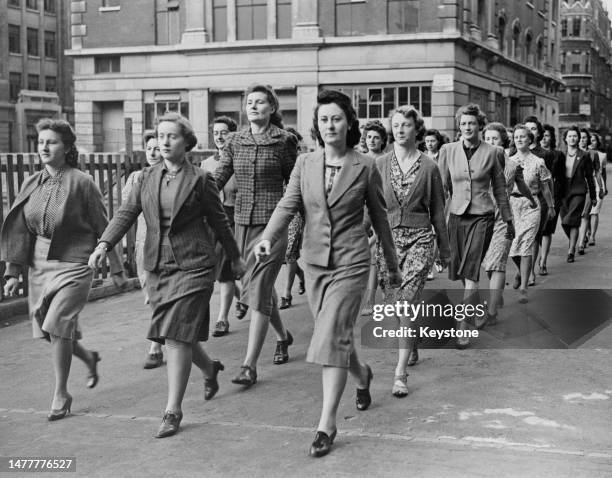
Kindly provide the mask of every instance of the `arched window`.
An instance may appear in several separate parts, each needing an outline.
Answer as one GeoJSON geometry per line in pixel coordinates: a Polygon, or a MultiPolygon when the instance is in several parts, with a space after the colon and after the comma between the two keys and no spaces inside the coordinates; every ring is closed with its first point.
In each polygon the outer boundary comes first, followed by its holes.
{"type": "Polygon", "coordinates": [[[537,41],[536,44],[536,51],[535,64],[536,68],[541,69],[542,69],[544,60],[544,43],[542,37],[540,36],[537,41]]]}
{"type": "Polygon", "coordinates": [[[519,20],[517,19],[513,22],[512,29],[512,41],[511,45],[510,54],[513,58],[520,59],[520,51],[519,47],[520,37],[520,30],[521,32],[519,20]]]}
{"type": "Polygon", "coordinates": [[[523,60],[530,65],[533,65],[533,54],[532,50],[533,36],[531,29],[528,28],[525,33],[525,37],[524,50],[523,60]]]}
{"type": "Polygon", "coordinates": [[[505,33],[506,25],[506,21],[504,17],[499,17],[498,21],[497,30],[498,39],[499,45],[499,49],[501,52],[505,52],[506,48],[505,33]]]}

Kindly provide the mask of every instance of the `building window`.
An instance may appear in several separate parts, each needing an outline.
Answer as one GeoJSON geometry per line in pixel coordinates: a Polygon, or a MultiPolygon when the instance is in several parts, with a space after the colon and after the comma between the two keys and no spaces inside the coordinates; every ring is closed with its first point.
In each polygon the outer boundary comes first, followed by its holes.
{"type": "Polygon", "coordinates": [[[362,87],[333,87],[342,91],[350,97],[357,110],[359,120],[363,122],[375,119],[387,124],[389,115],[392,110],[400,106],[409,104],[420,110],[424,117],[431,117],[431,85],[380,85],[382,86],[362,87]]]}
{"type": "Polygon", "coordinates": [[[570,94],[570,113],[579,113],[580,97],[580,91],[578,90],[572,90],[570,94]]]}
{"type": "Polygon", "coordinates": [[[38,10],[38,0],[26,0],[26,7],[29,9],[38,10]]]}
{"type": "Polygon", "coordinates": [[[506,22],[504,18],[502,17],[501,16],[498,20],[498,29],[497,27],[498,41],[499,49],[501,52],[505,52],[506,46],[505,29],[506,31],[506,22]]]}
{"type": "Polygon", "coordinates": [[[544,47],[544,43],[543,41],[540,37],[537,42],[536,51],[536,65],[535,63],[536,68],[542,69],[543,65],[544,47]]]}
{"type": "Polygon", "coordinates": [[[572,36],[579,37],[581,33],[581,19],[579,18],[575,18],[573,21],[572,36]]]}
{"type": "Polygon", "coordinates": [[[532,50],[532,46],[533,36],[531,32],[532,31],[527,31],[525,35],[524,56],[524,61],[530,65],[534,64],[533,63],[532,50]]]}
{"type": "Polygon", "coordinates": [[[115,73],[120,72],[120,56],[105,56],[101,57],[95,57],[95,73],[115,73]]]}
{"type": "Polygon", "coordinates": [[[9,39],[9,53],[14,53],[18,54],[21,53],[20,32],[21,31],[20,26],[16,25],[9,25],[8,31],[9,39]]]}
{"type": "Polygon", "coordinates": [[[44,9],[45,13],[55,14],[56,12],[56,0],[44,0],[44,9]]]}
{"type": "Polygon", "coordinates": [[[184,91],[176,92],[145,92],[144,97],[144,129],[154,129],[157,118],[169,112],[174,112],[179,113],[188,118],[189,114],[188,92],[184,91]]]}
{"type": "Polygon", "coordinates": [[[366,1],[362,0],[336,0],[335,6],[336,20],[336,36],[355,36],[365,34],[367,17],[366,10],[366,1]]]}
{"type": "Polygon", "coordinates": [[[109,8],[116,7],[120,7],[120,0],[102,0],[102,8],[109,8]]]}
{"type": "Polygon", "coordinates": [[[236,0],[237,34],[237,39],[242,40],[265,39],[267,36],[267,0],[236,0]]]}
{"type": "Polygon", "coordinates": [[[50,92],[57,92],[57,78],[54,76],[45,76],[45,91],[50,92]]]}
{"type": "Polygon", "coordinates": [[[292,9],[291,0],[277,0],[277,38],[291,38],[292,34],[292,9]]]}
{"type": "Polygon", "coordinates": [[[40,76],[36,74],[28,74],[27,79],[28,83],[27,88],[29,90],[39,90],[40,86],[40,76]]]}
{"type": "Polygon", "coordinates": [[[44,41],[45,57],[51,58],[55,58],[57,56],[56,45],[56,32],[45,31],[44,34],[45,39],[44,41]]]}
{"type": "Polygon", "coordinates": [[[18,72],[9,72],[9,85],[10,101],[16,101],[22,86],[22,74],[18,72]]]}
{"type": "Polygon", "coordinates": [[[14,7],[19,7],[21,6],[20,1],[21,0],[8,0],[8,5],[14,7]]]}
{"type": "Polygon", "coordinates": [[[585,68],[584,70],[586,74],[589,74],[590,72],[591,56],[589,52],[586,52],[585,63],[585,68]]]}
{"type": "Polygon", "coordinates": [[[563,37],[567,36],[568,28],[568,20],[564,18],[564,19],[561,20],[561,36],[563,37]]]}
{"type": "Polygon", "coordinates": [[[511,51],[510,53],[512,57],[516,59],[520,59],[519,38],[520,40],[520,25],[516,21],[513,26],[512,33],[512,40],[511,51]]]}
{"type": "Polygon", "coordinates": [[[39,52],[38,43],[38,30],[33,28],[27,28],[27,51],[28,55],[38,56],[39,52]]]}
{"type": "Polygon", "coordinates": [[[415,0],[389,0],[387,4],[387,28],[389,34],[400,33],[412,33],[416,32],[418,28],[419,8],[419,1],[415,0]]]}
{"type": "Polygon", "coordinates": [[[227,41],[227,0],[213,0],[213,41],[227,41]]]}

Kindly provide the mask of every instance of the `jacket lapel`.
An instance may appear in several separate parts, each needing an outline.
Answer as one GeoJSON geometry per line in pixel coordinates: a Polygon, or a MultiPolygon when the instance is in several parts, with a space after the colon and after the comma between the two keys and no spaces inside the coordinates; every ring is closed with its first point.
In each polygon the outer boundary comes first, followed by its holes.
{"type": "Polygon", "coordinates": [[[24,203],[30,196],[35,189],[40,183],[40,177],[42,174],[41,170],[34,175],[30,177],[28,182],[23,186],[23,188],[16,197],[14,202],[11,206],[12,209],[24,203]]]}
{"type": "Polygon", "coordinates": [[[305,163],[305,166],[308,172],[306,176],[306,187],[322,208],[327,208],[327,203],[325,195],[325,171],[323,150],[319,149],[312,154],[305,163]]]}
{"type": "Polygon", "coordinates": [[[572,169],[571,177],[573,178],[576,171],[580,162],[582,161],[584,157],[584,153],[581,151],[577,151],[577,155],[576,156],[573,164],[572,169]]]}
{"type": "Polygon", "coordinates": [[[175,197],[172,213],[171,224],[173,223],[180,209],[191,192],[197,180],[197,177],[194,166],[186,160],[184,166],[184,172],[182,176],[181,181],[178,187],[178,193],[175,197]]]}
{"type": "Polygon", "coordinates": [[[347,158],[344,166],[340,170],[338,178],[327,199],[328,206],[331,208],[344,194],[348,188],[352,185],[363,169],[362,161],[359,154],[351,150],[347,152],[347,158]]]}

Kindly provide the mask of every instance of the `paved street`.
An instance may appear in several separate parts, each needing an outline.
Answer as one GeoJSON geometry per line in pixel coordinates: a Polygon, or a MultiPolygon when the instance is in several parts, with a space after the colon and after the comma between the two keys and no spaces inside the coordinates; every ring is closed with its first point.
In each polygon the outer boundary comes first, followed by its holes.
{"type": "MultiPolygon", "coordinates": [[[[319,367],[303,362],[312,327],[305,297],[294,294],[294,307],[281,313],[297,341],[290,349],[291,362],[280,366],[271,364],[275,338],[269,333],[258,369],[260,381],[248,392],[230,383],[243,358],[249,322],[232,320],[230,336],[210,339],[206,346],[211,355],[222,359],[227,368],[220,376],[221,391],[212,401],[204,403],[202,377],[194,370],[186,395],[183,424],[178,436],[162,440],[151,438],[158,426],[166,399],[166,369],[142,370],[142,363],[147,347],[144,338],[149,314],[139,290],[87,304],[82,317],[85,346],[101,351],[100,384],[93,390],[85,389],[86,368],[75,359],[69,387],[74,399],[72,416],[54,423],[46,421],[53,383],[49,345],[30,339],[30,325],[26,320],[0,330],[0,368],[3,386],[0,390],[0,456],[74,456],[77,460],[77,476],[372,476],[551,476],[612,476],[612,351],[612,325],[599,327],[576,349],[488,349],[477,346],[461,352],[454,349],[422,350],[420,362],[409,371],[410,396],[400,400],[390,395],[396,351],[366,348],[361,355],[374,369],[372,408],[359,413],[354,406],[354,383],[349,381],[339,412],[339,433],[331,455],[317,460],[306,455],[318,420],[321,392],[319,367]]],[[[612,205],[606,204],[597,246],[574,264],[565,263],[566,241],[560,230],[554,239],[549,272],[529,294],[534,305],[545,289],[609,287],[612,282],[612,205]]],[[[502,331],[526,312],[516,304],[517,294],[510,288],[498,327],[502,331]]],[[[439,277],[427,287],[445,288],[451,283],[439,277]]],[[[218,294],[212,301],[212,317],[216,317],[218,294]]]]}

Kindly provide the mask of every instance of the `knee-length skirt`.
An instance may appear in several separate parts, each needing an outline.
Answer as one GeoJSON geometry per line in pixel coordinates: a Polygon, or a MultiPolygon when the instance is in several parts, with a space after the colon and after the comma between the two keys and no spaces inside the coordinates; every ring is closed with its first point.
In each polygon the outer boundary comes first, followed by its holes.
{"type": "Polygon", "coordinates": [[[50,340],[50,334],[67,339],[78,340],[82,337],[78,322],[78,317],[87,301],[93,277],[93,271],[85,264],[55,260],[47,260],[51,240],[37,235],[34,247],[32,264],[28,274],[28,297],[29,313],[32,320],[33,337],[50,340]]]}
{"type": "Polygon", "coordinates": [[[147,274],[147,288],[151,306],[153,310],[152,318],[147,339],[164,344],[166,339],[189,343],[207,340],[210,319],[209,304],[213,289],[214,279],[214,267],[191,270],[182,270],[175,261],[171,247],[163,244],[160,248],[160,257],[157,269],[147,274]]]}
{"type": "Polygon", "coordinates": [[[484,270],[488,272],[505,272],[507,264],[510,248],[512,241],[506,238],[507,228],[507,224],[503,219],[499,210],[496,213],[492,238],[482,263],[484,270]]]}
{"type": "Polygon", "coordinates": [[[478,282],[481,264],[491,241],[494,227],[494,214],[480,215],[465,214],[461,215],[450,214],[448,225],[450,248],[449,279],[453,280],[466,279],[478,282]]]}
{"type": "Polygon", "coordinates": [[[510,196],[510,204],[514,218],[515,236],[511,245],[509,254],[511,257],[520,256],[529,256],[533,254],[532,250],[540,224],[541,211],[538,198],[534,198],[539,207],[532,208],[531,203],[527,198],[510,196]]]}
{"type": "Polygon", "coordinates": [[[369,261],[332,268],[328,268],[307,264],[305,268],[307,296],[314,320],[314,328],[312,338],[306,356],[308,362],[329,366],[348,368],[351,354],[354,348],[354,334],[353,329],[360,312],[360,307],[367,285],[370,266],[369,261]]]}
{"type": "Polygon", "coordinates": [[[287,235],[286,231],[271,247],[271,253],[263,263],[258,263],[253,252],[254,247],[260,240],[266,225],[252,225],[248,226],[236,224],[236,240],[246,265],[246,272],[242,279],[242,285],[240,302],[247,305],[252,309],[269,316],[277,300],[274,285],[283,262],[287,247],[287,235]]]}
{"type": "Polygon", "coordinates": [[[392,233],[398,259],[399,266],[402,276],[402,282],[399,288],[392,291],[389,286],[387,265],[383,253],[382,246],[378,243],[376,254],[376,262],[378,267],[379,283],[385,295],[385,302],[390,303],[397,301],[407,301],[411,303],[418,300],[426,282],[428,273],[433,265],[435,249],[435,236],[431,229],[399,227],[392,229],[392,233]]]}

